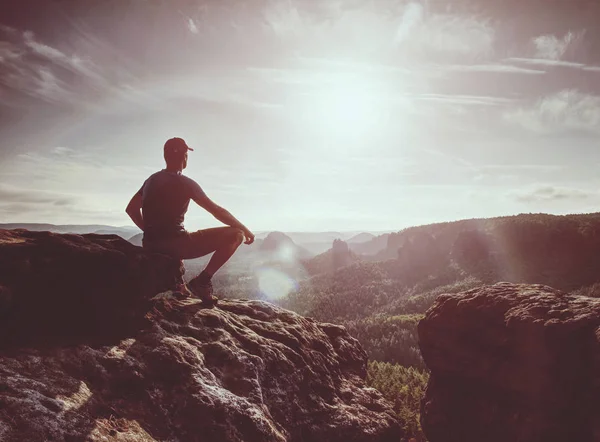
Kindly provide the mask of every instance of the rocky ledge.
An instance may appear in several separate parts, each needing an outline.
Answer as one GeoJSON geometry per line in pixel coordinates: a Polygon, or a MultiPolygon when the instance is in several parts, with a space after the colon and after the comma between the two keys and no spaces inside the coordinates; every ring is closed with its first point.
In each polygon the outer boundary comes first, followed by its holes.
{"type": "Polygon", "coordinates": [[[422,426],[430,442],[559,442],[570,441],[585,442],[600,441],[600,299],[569,295],[545,286],[502,283],[454,295],[441,295],[419,326],[420,344],[424,360],[431,371],[431,376],[422,405],[422,426]]]}
{"type": "Polygon", "coordinates": [[[182,276],[181,263],[166,256],[148,253],[115,235],[64,235],[47,232],[32,232],[25,230],[0,230],[0,348],[56,341],[64,343],[70,341],[111,339],[120,335],[124,336],[142,327],[151,297],[173,286],[182,276]]]}
{"type": "Polygon", "coordinates": [[[397,442],[402,437],[391,407],[376,390],[365,387],[367,354],[342,327],[317,322],[261,301],[222,301],[216,309],[203,309],[196,300],[149,299],[180,277],[178,264],[161,255],[150,255],[116,237],[93,235],[59,235],[21,231],[13,232],[0,231],[0,337],[0,441],[27,441],[266,441],[365,441],[397,442]]]}

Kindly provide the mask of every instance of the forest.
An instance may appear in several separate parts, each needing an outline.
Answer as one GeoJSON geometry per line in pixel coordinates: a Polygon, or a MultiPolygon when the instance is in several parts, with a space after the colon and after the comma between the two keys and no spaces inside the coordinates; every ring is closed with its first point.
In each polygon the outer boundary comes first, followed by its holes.
{"type": "MultiPolygon", "coordinates": [[[[600,296],[600,214],[561,216],[531,214],[502,218],[462,221],[409,228],[389,235],[386,249],[379,253],[379,261],[370,256],[357,255],[339,243],[327,252],[304,263],[307,275],[287,296],[271,301],[300,314],[325,322],[341,324],[363,345],[370,359],[367,383],[382,392],[392,403],[408,435],[416,441],[425,441],[419,422],[419,401],[427,383],[428,373],[420,354],[417,332],[417,323],[440,294],[460,292],[483,285],[502,281],[543,284],[585,296],[600,296]]],[[[265,299],[256,280],[250,275],[229,275],[220,278],[219,287],[226,296],[265,299]]]]}

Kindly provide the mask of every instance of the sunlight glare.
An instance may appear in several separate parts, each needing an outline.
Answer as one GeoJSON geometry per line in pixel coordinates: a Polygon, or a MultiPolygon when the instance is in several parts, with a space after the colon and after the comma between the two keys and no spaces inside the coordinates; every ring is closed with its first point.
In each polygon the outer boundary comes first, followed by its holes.
{"type": "Polygon", "coordinates": [[[284,243],[278,247],[276,252],[277,256],[281,262],[291,263],[296,261],[296,251],[294,247],[290,244],[284,243]]]}
{"type": "Polygon", "coordinates": [[[331,136],[353,138],[371,136],[381,125],[386,123],[389,117],[389,112],[382,84],[380,81],[365,75],[347,75],[337,74],[331,78],[331,84],[319,91],[314,103],[312,115],[313,122],[320,128],[320,132],[331,136]]]}
{"type": "Polygon", "coordinates": [[[296,288],[296,282],[286,274],[272,268],[265,268],[257,270],[257,277],[260,291],[270,299],[280,299],[288,294],[296,288]]]}

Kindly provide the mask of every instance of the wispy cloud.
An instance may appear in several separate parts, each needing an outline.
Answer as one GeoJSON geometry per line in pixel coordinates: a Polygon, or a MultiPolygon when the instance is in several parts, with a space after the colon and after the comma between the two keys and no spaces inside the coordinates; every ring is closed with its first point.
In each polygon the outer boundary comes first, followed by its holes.
{"type": "Polygon", "coordinates": [[[496,32],[488,18],[470,14],[440,14],[431,12],[419,2],[414,1],[406,3],[403,7],[396,5],[392,8],[382,7],[380,2],[351,3],[341,6],[341,2],[330,1],[319,3],[318,7],[310,8],[298,2],[286,1],[270,2],[264,13],[264,19],[267,29],[286,42],[294,42],[294,49],[303,55],[326,52],[330,48],[334,48],[336,53],[351,53],[364,55],[375,51],[379,53],[403,53],[421,57],[455,57],[471,59],[484,59],[493,54],[496,32]]]}
{"type": "Polygon", "coordinates": [[[423,94],[411,96],[412,98],[418,100],[435,102],[452,104],[469,105],[474,105],[493,106],[504,105],[511,102],[511,99],[501,97],[469,95],[447,94],[423,94]]]}
{"type": "Polygon", "coordinates": [[[519,74],[538,75],[542,75],[546,73],[545,70],[525,68],[508,64],[503,64],[499,63],[497,64],[490,64],[472,65],[468,64],[462,65],[452,65],[443,67],[444,70],[459,72],[471,72],[494,73],[519,74]]]}
{"type": "Polygon", "coordinates": [[[507,62],[520,63],[530,65],[553,67],[583,68],[586,68],[585,64],[581,63],[574,62],[561,60],[550,59],[534,58],[518,58],[510,58],[506,60],[507,62]]]}
{"type": "Polygon", "coordinates": [[[551,68],[566,68],[579,69],[592,72],[600,71],[600,67],[596,66],[589,66],[581,57],[581,48],[584,47],[586,33],[584,30],[577,32],[569,32],[562,37],[557,36],[552,34],[539,36],[532,39],[530,44],[534,49],[527,54],[529,56],[512,57],[505,60],[506,63],[518,64],[532,66],[551,68]]]}
{"type": "Polygon", "coordinates": [[[591,192],[573,188],[557,187],[548,185],[550,186],[540,186],[536,188],[519,192],[514,192],[510,194],[516,201],[526,203],[548,201],[571,200],[580,200],[589,198],[593,196],[598,196],[597,192],[591,192]]]}
{"type": "Polygon", "coordinates": [[[554,35],[542,35],[534,38],[533,43],[535,47],[535,58],[553,60],[562,60],[567,55],[570,50],[573,51],[582,41],[585,35],[585,31],[579,32],[569,32],[562,37],[558,37],[554,35]]]}
{"type": "Polygon", "coordinates": [[[195,22],[192,18],[189,18],[187,23],[189,31],[193,34],[198,34],[199,32],[199,30],[195,22]]]}
{"type": "Polygon", "coordinates": [[[473,15],[442,14],[424,16],[418,21],[414,18],[415,22],[408,32],[403,32],[403,39],[399,42],[401,46],[405,45],[413,51],[424,51],[428,53],[448,54],[465,57],[469,59],[487,59],[494,53],[494,46],[496,39],[496,31],[487,19],[473,15]]]}
{"type": "Polygon", "coordinates": [[[67,206],[72,204],[75,202],[75,198],[69,195],[41,190],[26,189],[6,184],[0,183],[0,208],[2,205],[15,204],[49,204],[55,206],[67,206]]]}
{"type": "Polygon", "coordinates": [[[575,90],[564,90],[556,94],[545,97],[530,105],[506,112],[505,117],[508,121],[519,125],[534,132],[544,134],[554,134],[569,131],[576,131],[600,134],[600,97],[579,92],[575,90]]]}
{"type": "MultiPolygon", "coordinates": [[[[4,26],[0,31],[4,34],[6,40],[0,44],[0,83],[13,92],[12,104],[18,103],[18,99],[13,93],[25,95],[53,103],[74,103],[80,101],[76,94],[94,92],[109,86],[101,73],[101,69],[88,59],[79,56],[75,54],[68,55],[64,52],[54,47],[39,42],[33,33],[28,31],[22,32],[4,26]],[[72,74],[68,82],[63,79],[66,72],[72,74]]],[[[10,104],[9,97],[5,97],[4,104],[10,104]]]]}

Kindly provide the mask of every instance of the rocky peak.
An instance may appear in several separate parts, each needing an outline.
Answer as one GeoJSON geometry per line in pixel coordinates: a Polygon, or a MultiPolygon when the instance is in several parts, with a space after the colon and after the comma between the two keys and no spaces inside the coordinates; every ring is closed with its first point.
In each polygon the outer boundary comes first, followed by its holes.
{"type": "Polygon", "coordinates": [[[545,286],[502,283],[453,295],[441,295],[418,326],[422,355],[432,374],[422,404],[422,426],[430,442],[503,442],[512,441],[529,442],[600,441],[600,299],[569,295],[545,286]]]}
{"type": "Polygon", "coordinates": [[[0,233],[0,267],[12,263],[12,270],[0,273],[0,284],[10,296],[0,295],[4,318],[0,335],[5,339],[7,329],[28,336],[0,349],[0,441],[138,440],[143,441],[382,441],[397,442],[402,435],[391,407],[376,390],[364,386],[367,359],[364,350],[342,327],[318,322],[260,301],[223,300],[216,309],[204,309],[197,300],[179,301],[162,297],[150,299],[179,276],[178,263],[160,255],[149,254],[117,237],[41,234],[21,231],[0,233]],[[39,339],[41,332],[56,339],[39,339]],[[37,325],[28,314],[43,321],[37,325]]]}
{"type": "Polygon", "coordinates": [[[285,234],[281,232],[270,232],[265,238],[261,245],[261,249],[271,251],[276,250],[283,246],[298,247],[291,238],[285,234]]]}

